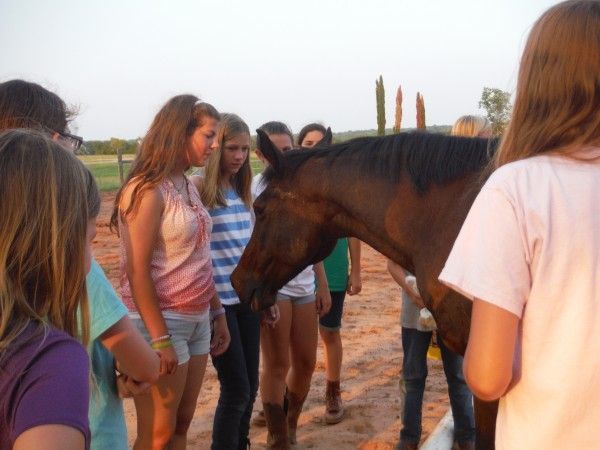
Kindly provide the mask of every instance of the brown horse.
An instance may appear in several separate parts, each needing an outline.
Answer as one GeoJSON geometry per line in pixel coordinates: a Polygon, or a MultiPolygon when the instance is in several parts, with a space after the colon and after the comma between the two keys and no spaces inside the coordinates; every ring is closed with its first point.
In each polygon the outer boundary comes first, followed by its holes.
{"type": "MultiPolygon", "coordinates": [[[[424,301],[436,319],[439,334],[448,347],[461,354],[465,352],[470,324],[471,302],[439,282],[438,277],[469,209],[482,185],[494,143],[485,139],[456,137],[423,133],[405,133],[379,138],[362,138],[324,148],[291,151],[284,154],[278,152],[267,136],[259,130],[260,148],[270,165],[264,172],[265,191],[254,202],[256,222],[251,239],[230,279],[242,302],[250,302],[255,310],[263,309],[273,304],[278,290],[307,266],[322,260],[331,252],[338,238],[349,236],[358,238],[414,274],[424,301]]],[[[477,449],[493,449],[497,402],[488,403],[475,399],[476,445],[477,449]]]]}

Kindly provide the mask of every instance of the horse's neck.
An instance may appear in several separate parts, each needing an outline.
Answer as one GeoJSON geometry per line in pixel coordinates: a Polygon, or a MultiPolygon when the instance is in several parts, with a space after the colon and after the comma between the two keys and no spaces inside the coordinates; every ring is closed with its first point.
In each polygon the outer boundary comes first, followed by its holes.
{"type": "Polygon", "coordinates": [[[377,180],[360,180],[360,189],[355,188],[358,181],[350,185],[342,186],[331,186],[323,191],[327,193],[326,201],[336,209],[331,225],[340,236],[347,236],[356,237],[384,255],[400,264],[410,271],[413,266],[410,247],[404,239],[396,233],[397,226],[396,222],[401,218],[395,214],[394,205],[397,195],[398,186],[390,187],[388,183],[377,180]]]}

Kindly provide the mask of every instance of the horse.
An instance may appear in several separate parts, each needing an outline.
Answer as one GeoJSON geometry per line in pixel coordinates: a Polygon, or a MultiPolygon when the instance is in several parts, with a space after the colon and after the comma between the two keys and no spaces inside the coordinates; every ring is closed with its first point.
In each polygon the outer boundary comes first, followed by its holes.
{"type": "MultiPolygon", "coordinates": [[[[498,141],[479,138],[456,137],[430,133],[401,133],[389,136],[360,138],[329,146],[319,146],[312,150],[298,149],[280,153],[262,130],[257,130],[261,151],[269,164],[263,173],[264,191],[254,202],[255,226],[250,240],[230,280],[242,303],[250,303],[253,310],[261,310],[275,303],[277,291],[307,266],[323,260],[333,249],[338,238],[351,236],[358,238],[415,275],[423,301],[436,320],[439,335],[450,349],[464,356],[470,327],[471,301],[439,282],[438,277],[473,201],[489,174],[487,168],[498,141]]],[[[487,402],[474,398],[476,429],[476,448],[480,450],[494,449],[497,402],[487,402]]]]}

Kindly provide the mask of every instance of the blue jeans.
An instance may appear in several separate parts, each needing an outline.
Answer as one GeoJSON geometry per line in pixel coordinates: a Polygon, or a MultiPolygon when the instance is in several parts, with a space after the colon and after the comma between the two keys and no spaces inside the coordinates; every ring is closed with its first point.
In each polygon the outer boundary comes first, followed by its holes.
{"type": "MultiPolygon", "coordinates": [[[[404,355],[403,361],[402,380],[405,391],[405,399],[403,411],[401,410],[403,427],[400,433],[400,440],[408,442],[420,442],[421,433],[422,405],[426,379],[428,373],[427,364],[427,352],[432,336],[432,332],[424,332],[409,328],[402,327],[402,343],[404,355]]],[[[449,350],[439,338],[438,342],[441,352],[444,370],[448,385],[449,397],[454,420],[454,440],[460,442],[471,441],[475,440],[475,432],[472,395],[463,377],[462,367],[463,357],[449,350]]]]}
{"type": "Polygon", "coordinates": [[[260,328],[260,314],[251,311],[248,305],[236,305],[224,305],[227,323],[231,337],[231,342],[228,349],[224,354],[212,358],[213,364],[216,369],[220,383],[220,395],[214,418],[211,450],[230,450],[241,449],[246,450],[248,445],[249,423],[258,387],[260,328]]]}

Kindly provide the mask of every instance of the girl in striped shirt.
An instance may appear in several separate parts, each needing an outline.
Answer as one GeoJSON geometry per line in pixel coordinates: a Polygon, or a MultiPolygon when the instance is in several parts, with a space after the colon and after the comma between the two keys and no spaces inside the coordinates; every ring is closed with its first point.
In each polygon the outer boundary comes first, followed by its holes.
{"type": "Polygon", "coordinates": [[[225,316],[231,336],[231,344],[226,352],[213,358],[213,364],[216,368],[221,386],[220,395],[214,419],[212,442],[212,449],[246,449],[249,444],[248,435],[250,418],[258,387],[260,328],[260,314],[251,310],[249,304],[242,305],[230,282],[230,276],[241,256],[252,232],[252,202],[251,187],[252,173],[249,160],[250,134],[247,124],[235,114],[224,114],[217,130],[216,147],[208,159],[204,179],[194,178],[200,189],[202,201],[209,211],[213,224],[210,246],[215,284],[225,311],[225,316]]]}

